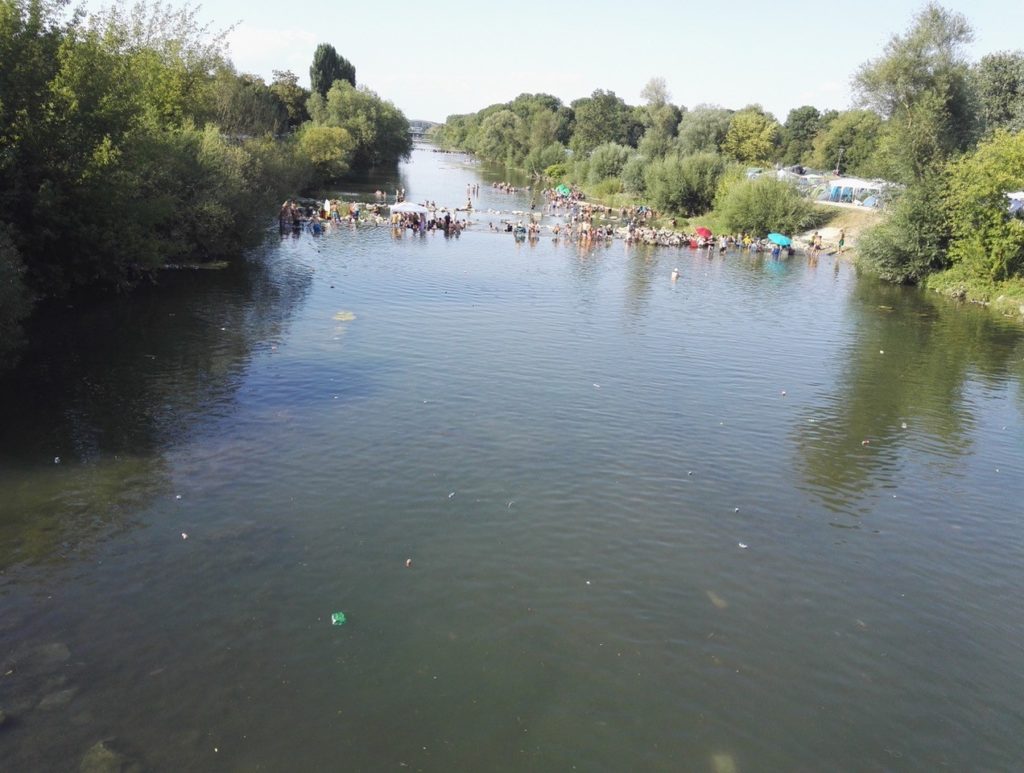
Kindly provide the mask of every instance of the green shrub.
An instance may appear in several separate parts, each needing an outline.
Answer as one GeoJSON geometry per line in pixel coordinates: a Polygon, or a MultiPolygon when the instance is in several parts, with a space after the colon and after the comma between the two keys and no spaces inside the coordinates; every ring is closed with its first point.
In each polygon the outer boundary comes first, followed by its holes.
{"type": "Polygon", "coordinates": [[[621,176],[624,190],[635,195],[643,195],[646,191],[646,182],[645,177],[647,166],[647,161],[642,155],[633,155],[622,169],[621,176]]]}
{"type": "Polygon", "coordinates": [[[618,177],[634,151],[629,147],[613,143],[605,143],[596,147],[590,155],[588,165],[588,180],[592,185],[596,185],[608,178],[618,177]]]}
{"type": "Polygon", "coordinates": [[[606,201],[612,197],[622,192],[622,183],[620,179],[616,177],[610,177],[601,181],[593,187],[593,193],[596,198],[602,201],[606,201]]]}
{"type": "Polygon", "coordinates": [[[556,182],[559,182],[565,179],[569,171],[569,167],[567,163],[563,162],[552,164],[544,169],[544,173],[547,178],[556,182]]]}
{"type": "Polygon", "coordinates": [[[647,192],[657,210],[676,212],[688,216],[702,214],[711,208],[720,178],[728,167],[728,162],[718,154],[706,152],[682,157],[672,155],[652,162],[648,165],[645,179],[647,192]]]}
{"type": "Polygon", "coordinates": [[[741,174],[734,173],[721,184],[715,200],[716,213],[724,229],[728,231],[742,231],[763,236],[772,231],[790,235],[819,225],[825,220],[825,215],[807,199],[802,196],[792,184],[764,176],[751,180],[741,174]]]}
{"type": "Polygon", "coordinates": [[[917,283],[931,271],[947,265],[946,250],[949,240],[948,226],[938,198],[939,182],[936,178],[930,178],[910,187],[896,200],[887,219],[862,235],[858,241],[859,264],[886,280],[901,283],[917,283]]]}

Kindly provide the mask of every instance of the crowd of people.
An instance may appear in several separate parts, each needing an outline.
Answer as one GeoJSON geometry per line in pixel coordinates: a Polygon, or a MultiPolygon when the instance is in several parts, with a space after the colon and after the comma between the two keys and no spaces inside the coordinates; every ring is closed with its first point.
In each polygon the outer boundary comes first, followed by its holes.
{"type": "MultiPolygon", "coordinates": [[[[776,257],[795,254],[791,244],[778,245],[756,235],[745,233],[713,235],[703,227],[690,234],[677,230],[675,218],[671,220],[671,228],[653,228],[650,223],[657,218],[657,213],[644,205],[618,208],[587,202],[581,190],[565,186],[540,191],[544,203],[542,211],[521,212],[519,219],[488,219],[488,231],[513,233],[517,241],[538,241],[545,229],[553,239],[587,245],[622,238],[626,243],[689,248],[723,253],[741,250],[757,253],[768,253],[776,257]],[[543,223],[544,218],[555,219],[552,223],[543,223]]],[[[381,190],[375,192],[375,202],[367,203],[327,198],[323,203],[288,200],[282,205],[280,213],[280,231],[300,232],[303,228],[319,234],[328,224],[389,224],[397,236],[409,232],[417,234],[440,232],[447,236],[458,236],[472,224],[468,217],[474,210],[473,199],[479,196],[479,183],[466,183],[467,202],[465,208],[443,208],[433,201],[407,206],[416,211],[385,211],[405,201],[405,189],[395,188],[394,204],[388,204],[389,195],[381,190]]],[[[821,236],[816,232],[808,244],[808,254],[815,258],[823,249],[821,236]]],[[[503,181],[491,183],[494,190],[511,193],[527,190],[503,181]]],[[[839,250],[843,250],[845,234],[840,233],[839,250]]],[[[500,212],[487,210],[481,217],[500,212]]]]}

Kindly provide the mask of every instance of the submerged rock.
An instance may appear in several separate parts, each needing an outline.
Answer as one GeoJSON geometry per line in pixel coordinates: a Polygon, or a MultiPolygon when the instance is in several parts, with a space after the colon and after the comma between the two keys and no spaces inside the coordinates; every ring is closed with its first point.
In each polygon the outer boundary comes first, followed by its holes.
{"type": "Polygon", "coordinates": [[[83,757],[79,769],[80,773],[141,773],[141,766],[129,757],[112,747],[112,740],[103,740],[92,746],[83,757]]]}
{"type": "Polygon", "coordinates": [[[19,647],[6,661],[7,666],[4,670],[12,669],[18,676],[29,676],[45,674],[55,671],[66,663],[70,658],[70,651],[66,644],[57,642],[43,645],[19,647]]]}
{"type": "Polygon", "coordinates": [[[43,709],[50,709],[61,708],[69,704],[77,694],[79,688],[73,687],[45,695],[36,708],[43,709]]]}

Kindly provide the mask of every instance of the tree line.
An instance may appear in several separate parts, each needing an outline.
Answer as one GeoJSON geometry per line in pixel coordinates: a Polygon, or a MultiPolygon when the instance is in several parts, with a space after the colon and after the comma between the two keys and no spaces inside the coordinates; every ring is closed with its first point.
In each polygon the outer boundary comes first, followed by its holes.
{"type": "Polygon", "coordinates": [[[196,8],[172,8],[159,2],[107,9],[93,15],[68,10],[68,0],[0,0],[0,365],[9,362],[22,337],[21,323],[39,300],[99,289],[129,290],[165,265],[230,259],[263,238],[270,215],[286,196],[319,189],[354,169],[397,162],[411,151],[407,119],[397,108],[368,89],[356,87],[356,69],[327,43],[316,48],[310,70],[312,90],[302,88],[293,72],[275,71],[272,83],[236,70],[226,54],[225,33],[213,31],[198,21],[196,8]]]}
{"type": "Polygon", "coordinates": [[[920,11],[904,34],[894,34],[879,56],[864,63],[852,77],[857,106],[846,111],[823,110],[808,104],[791,110],[783,124],[757,104],[734,110],[708,104],[689,108],[672,104],[663,78],[652,79],[642,91],[643,105],[631,106],[613,92],[600,89],[567,105],[548,94],[523,94],[508,103],[494,104],[472,114],[450,116],[435,134],[439,142],[561,182],[575,182],[604,199],[624,196],[646,201],[660,210],[688,217],[713,213],[726,228],[791,231],[814,221],[814,215],[785,182],[749,178],[742,171],[751,166],[793,165],[896,182],[903,186],[886,221],[862,241],[861,262],[885,278],[899,282],[919,282],[931,277],[936,286],[953,278],[976,287],[1020,279],[1024,270],[1024,219],[1009,215],[1005,193],[1024,189],[1024,51],[991,53],[972,63],[963,51],[974,35],[966,18],[931,2],[920,11]]]}

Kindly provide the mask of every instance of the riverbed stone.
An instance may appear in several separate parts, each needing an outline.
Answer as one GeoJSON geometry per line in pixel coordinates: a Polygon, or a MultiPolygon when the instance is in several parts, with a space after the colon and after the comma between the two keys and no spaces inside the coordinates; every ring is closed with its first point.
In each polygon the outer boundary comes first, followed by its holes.
{"type": "Polygon", "coordinates": [[[63,666],[70,658],[70,650],[66,644],[57,642],[47,644],[19,647],[6,661],[5,671],[13,669],[15,676],[35,676],[53,672],[63,666]]]}
{"type": "Polygon", "coordinates": [[[78,691],[78,687],[73,687],[50,693],[43,697],[36,708],[44,710],[62,708],[68,705],[75,697],[78,691]]]}
{"type": "Polygon", "coordinates": [[[113,746],[113,739],[108,739],[95,743],[83,756],[79,769],[80,773],[141,773],[142,768],[139,764],[113,746]]]}

